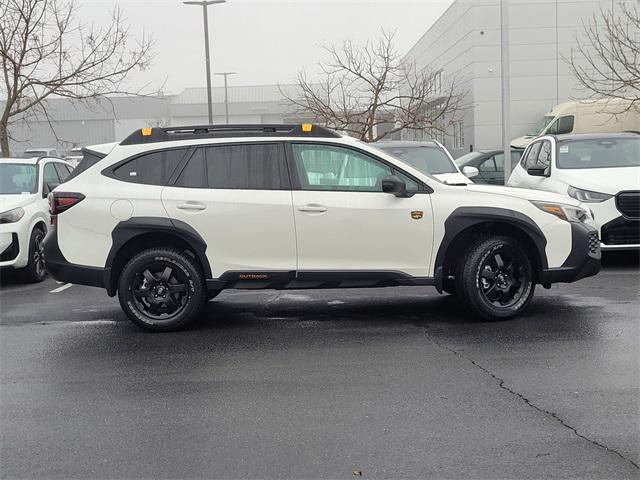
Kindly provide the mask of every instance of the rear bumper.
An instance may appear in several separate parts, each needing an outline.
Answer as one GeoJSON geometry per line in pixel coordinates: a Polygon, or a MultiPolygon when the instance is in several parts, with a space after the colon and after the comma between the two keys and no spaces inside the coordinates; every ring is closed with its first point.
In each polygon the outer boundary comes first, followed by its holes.
{"type": "Polygon", "coordinates": [[[74,264],[67,261],[59,249],[57,231],[56,227],[52,227],[45,238],[44,243],[46,269],[50,276],[59,281],[63,282],[104,288],[106,284],[105,279],[109,272],[104,268],[74,264]]]}
{"type": "Polygon", "coordinates": [[[595,275],[599,272],[601,265],[601,256],[600,243],[597,230],[588,225],[580,223],[571,223],[572,241],[572,248],[569,255],[561,267],[545,269],[542,273],[540,283],[546,286],[552,283],[570,283],[591,276],[595,275]]]}

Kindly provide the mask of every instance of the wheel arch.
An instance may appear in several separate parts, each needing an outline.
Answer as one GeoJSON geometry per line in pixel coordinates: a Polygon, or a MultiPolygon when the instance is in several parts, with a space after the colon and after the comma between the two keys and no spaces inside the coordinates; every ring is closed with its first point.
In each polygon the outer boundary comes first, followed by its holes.
{"type": "Polygon", "coordinates": [[[159,217],[135,217],[117,224],[112,233],[112,246],[106,260],[104,284],[110,296],[114,296],[117,290],[117,283],[121,272],[128,261],[136,254],[151,247],[164,246],[179,248],[192,256],[206,278],[211,278],[211,268],[205,253],[207,245],[200,235],[190,226],[182,221],[159,217]]]}
{"type": "Polygon", "coordinates": [[[494,207],[459,207],[445,220],[445,233],[437,252],[434,266],[435,286],[441,292],[447,277],[451,272],[451,268],[455,266],[457,258],[474,239],[490,235],[510,235],[520,241],[534,253],[531,257],[534,263],[535,280],[539,280],[542,272],[548,265],[545,249],[547,243],[546,238],[535,222],[529,217],[517,211],[494,207]]]}

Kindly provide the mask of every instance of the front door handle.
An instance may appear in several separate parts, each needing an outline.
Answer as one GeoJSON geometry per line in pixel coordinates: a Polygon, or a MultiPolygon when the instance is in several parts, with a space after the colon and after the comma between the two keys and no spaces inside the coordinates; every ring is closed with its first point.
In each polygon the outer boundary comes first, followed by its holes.
{"type": "Polygon", "coordinates": [[[307,204],[302,206],[298,207],[298,210],[304,212],[311,212],[320,213],[325,212],[327,211],[327,207],[322,205],[316,204],[307,204]]]}
{"type": "Polygon", "coordinates": [[[178,203],[176,206],[177,209],[184,210],[192,210],[199,211],[204,210],[207,208],[205,204],[198,202],[190,201],[188,201],[184,203],[178,203]]]}

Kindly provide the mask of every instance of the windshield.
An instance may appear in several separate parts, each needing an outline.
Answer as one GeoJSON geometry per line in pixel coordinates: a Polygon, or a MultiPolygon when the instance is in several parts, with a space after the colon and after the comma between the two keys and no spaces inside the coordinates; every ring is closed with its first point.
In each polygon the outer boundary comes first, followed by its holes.
{"type": "Polygon", "coordinates": [[[458,171],[453,163],[444,151],[438,147],[424,146],[377,146],[382,150],[424,173],[431,174],[457,173],[458,171]]]}
{"type": "Polygon", "coordinates": [[[640,137],[636,138],[607,138],[584,140],[567,140],[558,142],[558,152],[557,167],[563,169],[581,169],[627,167],[640,166],[640,137]]]}
{"type": "Polygon", "coordinates": [[[475,151],[466,154],[454,160],[455,164],[459,167],[463,166],[463,165],[472,160],[480,157],[484,155],[482,152],[475,151]]]}
{"type": "Polygon", "coordinates": [[[37,193],[37,167],[34,165],[30,165],[10,163],[0,163],[0,194],[12,194],[37,193]]]}
{"type": "Polygon", "coordinates": [[[540,120],[538,122],[529,133],[526,134],[529,136],[536,136],[540,135],[549,124],[553,121],[555,117],[553,116],[545,116],[540,120]]]}

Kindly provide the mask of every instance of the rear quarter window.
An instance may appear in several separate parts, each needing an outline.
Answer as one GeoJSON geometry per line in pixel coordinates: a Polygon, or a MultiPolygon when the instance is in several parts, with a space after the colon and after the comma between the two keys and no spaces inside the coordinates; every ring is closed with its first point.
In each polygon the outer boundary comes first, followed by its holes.
{"type": "Polygon", "coordinates": [[[162,150],[143,154],[129,160],[113,169],[112,173],[114,177],[120,180],[132,183],[151,185],[165,185],[182,160],[187,151],[186,147],[180,149],[162,150]]]}

